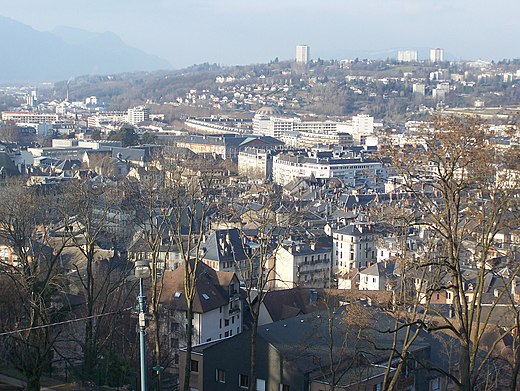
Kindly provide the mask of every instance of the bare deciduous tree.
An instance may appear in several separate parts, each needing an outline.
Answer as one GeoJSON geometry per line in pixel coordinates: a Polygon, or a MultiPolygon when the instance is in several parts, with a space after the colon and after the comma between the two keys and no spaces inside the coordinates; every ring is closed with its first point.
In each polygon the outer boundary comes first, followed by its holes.
{"type": "Polygon", "coordinates": [[[433,244],[431,257],[420,264],[432,272],[418,294],[427,296],[439,292],[451,294],[453,310],[451,316],[422,300],[429,313],[429,323],[422,326],[431,332],[446,332],[457,342],[457,368],[442,372],[462,390],[471,390],[478,386],[487,375],[496,346],[515,328],[514,322],[506,326],[491,343],[483,338],[491,326],[499,303],[506,297],[518,272],[517,259],[506,258],[502,265],[507,271],[507,275],[497,287],[494,293],[495,298],[489,302],[488,281],[500,279],[503,275],[492,265],[496,237],[499,232],[518,223],[518,165],[520,161],[517,147],[506,151],[493,144],[493,135],[486,124],[477,118],[439,117],[434,119],[432,129],[426,129],[421,133],[422,145],[418,150],[412,151],[391,149],[387,151],[392,156],[392,163],[404,180],[403,189],[411,195],[411,206],[417,215],[413,224],[426,232],[433,244]]]}
{"type": "Polygon", "coordinates": [[[59,329],[46,327],[58,318],[59,312],[53,304],[53,300],[58,292],[63,288],[64,281],[59,262],[59,257],[68,240],[55,241],[51,248],[48,240],[55,222],[53,218],[58,206],[57,197],[53,194],[39,194],[36,188],[28,188],[21,182],[12,182],[0,188],[0,199],[3,209],[0,219],[0,238],[8,255],[0,260],[0,268],[3,288],[9,290],[9,300],[2,303],[0,309],[3,330],[11,331],[2,338],[6,356],[11,364],[26,377],[28,390],[39,390],[41,374],[51,366],[50,357],[54,342],[59,333],[59,329]]]}

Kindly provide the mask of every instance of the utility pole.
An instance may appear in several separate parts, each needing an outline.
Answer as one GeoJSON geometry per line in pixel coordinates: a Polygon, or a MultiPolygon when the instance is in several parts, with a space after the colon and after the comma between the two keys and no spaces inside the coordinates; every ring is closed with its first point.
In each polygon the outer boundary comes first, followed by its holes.
{"type": "Polygon", "coordinates": [[[138,304],[139,306],[138,323],[140,338],[140,361],[141,383],[141,391],[147,391],[147,376],[146,353],[146,319],[145,315],[146,311],[146,298],[144,295],[144,278],[150,277],[150,271],[149,262],[145,260],[146,261],[135,261],[135,275],[139,280],[139,289],[138,304]]]}

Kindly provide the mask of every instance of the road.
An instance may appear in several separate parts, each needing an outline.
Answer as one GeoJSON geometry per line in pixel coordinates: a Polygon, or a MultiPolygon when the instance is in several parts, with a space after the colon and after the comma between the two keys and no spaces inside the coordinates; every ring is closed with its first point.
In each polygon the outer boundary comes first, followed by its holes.
{"type": "MultiPolygon", "coordinates": [[[[11,377],[3,375],[0,375],[0,389],[1,391],[5,391],[10,390],[10,391],[19,390],[23,390],[25,387],[25,382],[21,380],[11,377]]],[[[41,391],[53,391],[53,389],[45,387],[41,387],[41,391]]]]}

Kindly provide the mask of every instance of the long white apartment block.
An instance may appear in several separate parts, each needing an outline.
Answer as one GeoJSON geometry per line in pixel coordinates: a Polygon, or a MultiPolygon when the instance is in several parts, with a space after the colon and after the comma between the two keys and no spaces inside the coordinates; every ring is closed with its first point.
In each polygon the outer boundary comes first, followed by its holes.
{"type": "Polygon", "coordinates": [[[273,157],[273,181],[283,186],[295,179],[300,178],[308,178],[312,176],[317,179],[323,179],[338,178],[348,187],[354,187],[362,185],[373,187],[378,183],[385,179],[386,171],[382,163],[376,160],[363,158],[346,158],[340,157],[336,158],[324,157],[320,157],[315,154],[308,155],[297,153],[287,153],[278,155],[273,157]]]}
{"type": "Polygon", "coordinates": [[[397,60],[400,62],[417,62],[418,60],[418,54],[417,50],[402,50],[397,52],[397,60]]]}

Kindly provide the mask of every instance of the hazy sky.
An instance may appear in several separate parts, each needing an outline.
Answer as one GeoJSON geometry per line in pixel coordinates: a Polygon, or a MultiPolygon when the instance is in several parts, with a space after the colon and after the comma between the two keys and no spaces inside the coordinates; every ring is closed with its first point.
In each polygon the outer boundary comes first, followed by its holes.
{"type": "Polygon", "coordinates": [[[168,60],[175,68],[206,62],[230,65],[266,62],[275,58],[288,59],[295,56],[295,44],[304,43],[311,45],[311,58],[336,59],[362,57],[368,52],[414,48],[442,47],[449,56],[455,59],[497,59],[520,58],[520,0],[253,0],[0,0],[0,14],[29,25],[38,30],[46,31],[58,26],[69,26],[97,32],[112,31],[127,43],[168,60]]]}

